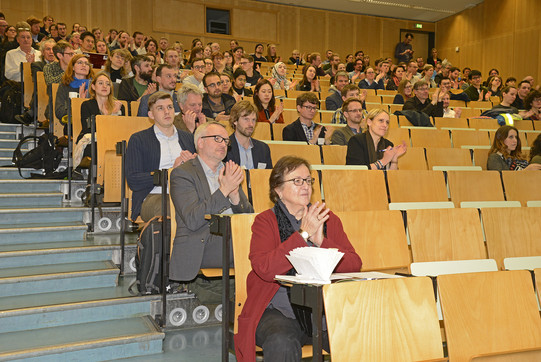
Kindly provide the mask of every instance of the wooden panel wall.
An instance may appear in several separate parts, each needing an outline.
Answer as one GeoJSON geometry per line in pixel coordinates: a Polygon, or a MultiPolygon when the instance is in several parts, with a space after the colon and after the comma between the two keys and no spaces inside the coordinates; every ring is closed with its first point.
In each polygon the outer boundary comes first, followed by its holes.
{"type": "MultiPolygon", "coordinates": [[[[190,0],[186,1],[174,0],[93,0],[69,2],[69,7],[65,0],[36,0],[32,1],[10,0],[0,0],[0,8],[5,14],[9,23],[25,19],[31,14],[41,18],[47,14],[52,15],[56,20],[67,23],[69,29],[74,22],[78,22],[90,28],[98,26],[105,32],[112,28],[128,30],[131,34],[135,29],[156,37],[166,36],[172,41],[181,41],[186,48],[190,48],[193,37],[200,37],[204,43],[214,41],[220,43],[222,49],[229,49],[229,39],[238,39],[248,52],[252,52],[256,43],[277,43],[279,54],[288,59],[293,49],[299,49],[301,53],[317,51],[323,54],[326,49],[332,49],[344,58],[349,53],[362,49],[374,60],[380,57],[393,55],[395,46],[399,39],[399,29],[413,29],[415,22],[402,20],[278,5],[247,0],[190,0]],[[231,8],[231,21],[232,35],[227,36],[204,34],[204,7],[231,8]]],[[[434,31],[436,23],[423,23],[423,30],[434,31]]]]}
{"type": "Polygon", "coordinates": [[[538,84],[541,73],[541,65],[539,61],[541,54],[541,19],[539,15],[541,11],[541,0],[486,0],[474,8],[465,11],[436,23],[436,46],[439,52],[440,58],[448,58],[453,64],[462,68],[466,66],[481,70],[485,78],[490,68],[497,68],[504,78],[511,76],[521,79],[527,75],[532,75],[538,84]],[[461,49],[458,53],[454,50],[458,45],[461,49]]]}

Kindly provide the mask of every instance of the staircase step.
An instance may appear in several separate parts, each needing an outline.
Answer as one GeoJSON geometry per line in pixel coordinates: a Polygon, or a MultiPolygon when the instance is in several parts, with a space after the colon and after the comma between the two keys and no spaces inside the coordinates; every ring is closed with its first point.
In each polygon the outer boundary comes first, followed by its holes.
{"type": "Polygon", "coordinates": [[[116,246],[108,246],[96,245],[92,242],[82,240],[80,241],[24,244],[6,245],[0,245],[0,269],[28,266],[49,265],[57,263],[72,263],[94,261],[112,260],[114,250],[119,248],[116,246]]]}
{"type": "Polygon", "coordinates": [[[7,225],[0,225],[0,245],[5,245],[23,243],[35,243],[59,241],[83,240],[88,226],[80,222],[72,223],[46,223],[44,222],[39,224],[20,224],[15,226],[7,225]]]}
{"type": "Polygon", "coordinates": [[[19,206],[39,206],[46,205],[44,206],[56,205],[61,206],[64,194],[60,192],[48,192],[46,193],[0,193],[0,207],[19,206]]]}
{"type": "Polygon", "coordinates": [[[45,222],[50,223],[73,222],[83,222],[84,213],[89,211],[87,208],[79,207],[75,207],[71,208],[67,207],[28,208],[8,208],[0,207],[0,225],[16,225],[22,222],[27,223],[43,223],[45,222]]]}
{"type": "Polygon", "coordinates": [[[0,148],[0,157],[7,157],[12,158],[14,150],[15,149],[9,148],[0,148]]]}
{"type": "Polygon", "coordinates": [[[68,360],[87,361],[101,361],[143,355],[153,354],[161,352],[164,333],[160,331],[149,316],[117,320],[88,323],[26,331],[7,333],[0,335],[0,359],[25,359],[29,361],[64,361],[68,360]]]}
{"type": "MultiPolygon", "coordinates": [[[[0,179],[21,179],[18,169],[15,167],[1,167],[0,170],[0,179]]],[[[41,173],[42,175],[42,171],[30,168],[23,168],[25,169],[21,169],[21,174],[22,172],[23,177],[29,177],[31,173],[41,173]]],[[[0,148],[4,148],[4,144],[3,146],[1,139],[0,141],[0,148]]],[[[16,147],[16,143],[13,147],[14,148],[16,147]]]]}
{"type": "Polygon", "coordinates": [[[0,333],[13,332],[25,330],[46,328],[74,324],[86,323],[148,315],[151,310],[151,302],[160,299],[161,295],[143,296],[133,296],[128,293],[126,285],[112,288],[98,288],[82,290],[0,298],[0,333]]]}
{"type": "Polygon", "coordinates": [[[93,262],[85,262],[35,266],[10,268],[0,269],[0,297],[43,293],[48,292],[72,290],[103,287],[116,285],[119,269],[110,261],[95,261],[93,262]]]}
{"type": "Polygon", "coordinates": [[[18,179],[8,180],[0,180],[0,188],[1,192],[6,194],[9,193],[42,193],[59,192],[61,191],[62,181],[60,180],[21,180],[19,177],[18,179]]]}
{"type": "Polygon", "coordinates": [[[0,139],[6,139],[15,140],[17,139],[17,135],[16,132],[5,131],[1,129],[0,130],[0,139]]]}
{"type": "Polygon", "coordinates": [[[21,130],[22,125],[18,124],[0,123],[0,131],[5,132],[11,132],[20,133],[20,128],[21,130]]]}

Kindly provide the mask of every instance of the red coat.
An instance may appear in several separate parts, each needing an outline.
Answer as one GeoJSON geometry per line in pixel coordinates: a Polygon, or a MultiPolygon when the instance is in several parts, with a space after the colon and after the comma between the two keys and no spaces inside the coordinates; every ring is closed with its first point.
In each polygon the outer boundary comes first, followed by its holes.
{"type": "MultiPolygon", "coordinates": [[[[265,122],[269,123],[269,121],[266,116],[265,112],[262,108],[262,110],[258,111],[257,118],[257,122],[265,122]]],[[[283,112],[274,123],[284,123],[283,114],[283,112]]],[[[271,117],[273,112],[271,112],[270,111],[271,117]]]]}
{"type": "MultiPolygon", "coordinates": [[[[252,229],[252,237],[249,257],[252,265],[252,269],[247,278],[247,299],[238,320],[238,332],[234,338],[237,362],[255,361],[255,332],[261,316],[280,286],[274,279],[275,275],[286,274],[292,266],[285,256],[294,248],[306,246],[306,243],[299,233],[294,233],[285,241],[281,244],[276,216],[272,210],[268,210],[256,216],[252,229]]],[[[337,266],[334,272],[357,272],[361,270],[362,261],[355,251],[343,229],[340,219],[331,212],[327,224],[327,236],[320,247],[329,248],[336,248],[345,254],[337,266]]]]}

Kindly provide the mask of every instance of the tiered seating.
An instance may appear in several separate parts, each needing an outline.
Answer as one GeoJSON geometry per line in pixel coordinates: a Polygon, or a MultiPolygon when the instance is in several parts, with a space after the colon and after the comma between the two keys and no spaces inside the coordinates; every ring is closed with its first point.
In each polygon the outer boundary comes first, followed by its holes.
{"type": "Polygon", "coordinates": [[[454,203],[456,207],[460,207],[460,203],[466,201],[505,201],[500,176],[498,171],[449,171],[447,173],[449,188],[451,199],[454,203]]]}
{"type": "Polygon", "coordinates": [[[387,176],[390,198],[391,203],[416,202],[431,202],[448,201],[447,190],[444,177],[443,172],[439,171],[424,171],[396,170],[387,172],[387,176]]]}

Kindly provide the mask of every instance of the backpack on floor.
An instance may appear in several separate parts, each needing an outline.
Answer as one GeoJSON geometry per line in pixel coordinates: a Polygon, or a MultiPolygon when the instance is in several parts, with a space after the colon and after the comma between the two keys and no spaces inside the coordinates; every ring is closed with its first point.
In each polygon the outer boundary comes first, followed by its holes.
{"type": "Polygon", "coordinates": [[[19,169],[19,173],[22,178],[21,168],[25,168],[44,169],[46,178],[54,172],[60,163],[62,158],[62,152],[56,148],[56,136],[48,134],[44,134],[38,137],[31,135],[23,138],[18,144],[13,153],[12,162],[19,169]],[[21,149],[24,144],[31,141],[37,141],[37,146],[24,154],[22,153],[21,149]]]}
{"type": "MultiPolygon", "coordinates": [[[[135,257],[136,273],[136,280],[130,285],[129,290],[131,294],[137,294],[133,290],[133,286],[137,285],[138,295],[156,294],[160,294],[162,290],[160,271],[160,267],[162,259],[162,216],[156,216],[147,222],[140,233],[137,243],[137,253],[135,257]]],[[[169,254],[169,250],[171,231],[171,225],[169,217],[166,222],[166,239],[167,251],[169,254]]]]}

